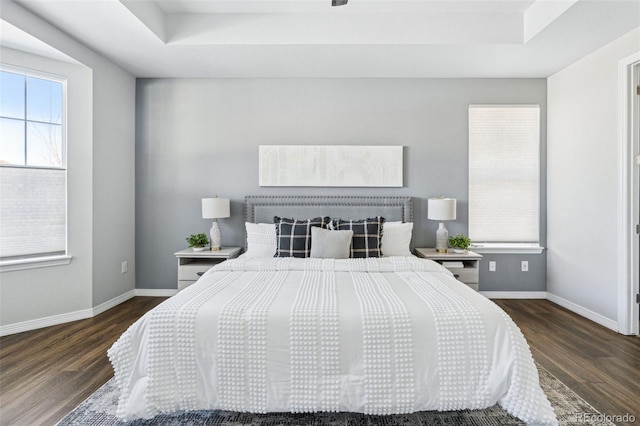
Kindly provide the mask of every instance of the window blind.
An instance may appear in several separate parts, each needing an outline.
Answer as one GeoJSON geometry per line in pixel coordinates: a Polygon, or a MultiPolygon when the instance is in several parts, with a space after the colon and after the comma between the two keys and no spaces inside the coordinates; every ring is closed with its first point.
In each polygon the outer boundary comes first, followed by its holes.
{"type": "Polygon", "coordinates": [[[66,214],[67,210],[66,179],[66,138],[65,121],[66,99],[66,80],[62,77],[46,74],[36,71],[0,64],[0,164],[0,263],[28,258],[37,258],[66,254],[66,214]]]}
{"type": "Polygon", "coordinates": [[[66,250],[66,170],[60,169],[51,169],[0,167],[0,195],[2,199],[0,203],[0,258],[8,258],[57,254],[64,254],[66,250]]]}
{"type": "Polygon", "coordinates": [[[469,235],[471,240],[477,243],[539,243],[539,184],[540,156],[539,152],[540,136],[540,108],[536,105],[497,106],[493,105],[470,105],[469,110],[469,235]]]}

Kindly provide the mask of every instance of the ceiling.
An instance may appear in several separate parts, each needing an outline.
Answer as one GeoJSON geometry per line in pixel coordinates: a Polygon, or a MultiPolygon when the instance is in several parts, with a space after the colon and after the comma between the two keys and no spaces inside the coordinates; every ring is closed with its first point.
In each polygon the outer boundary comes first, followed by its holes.
{"type": "MultiPolygon", "coordinates": [[[[640,26],[640,0],[350,0],[346,6],[331,7],[331,0],[197,0],[193,1],[153,0],[15,0],[15,2],[139,77],[352,77],[356,78],[485,77],[547,77],[611,41],[640,26]]],[[[36,48],[43,54],[43,46],[10,24],[4,21],[0,25],[0,42],[6,46],[27,50],[36,48]]]]}

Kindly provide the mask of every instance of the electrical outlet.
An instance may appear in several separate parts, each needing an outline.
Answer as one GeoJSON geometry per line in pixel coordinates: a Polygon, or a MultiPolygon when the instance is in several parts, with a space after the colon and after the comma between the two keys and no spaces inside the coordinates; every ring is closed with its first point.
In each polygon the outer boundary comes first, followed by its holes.
{"type": "Polygon", "coordinates": [[[521,261],[521,271],[523,272],[527,272],[529,270],[529,266],[528,261],[521,261]]]}
{"type": "Polygon", "coordinates": [[[489,271],[491,272],[495,272],[496,270],[496,261],[489,261],[489,271]]]}
{"type": "Polygon", "coordinates": [[[123,274],[128,272],[128,263],[127,261],[123,261],[121,264],[121,273],[123,274]]]}

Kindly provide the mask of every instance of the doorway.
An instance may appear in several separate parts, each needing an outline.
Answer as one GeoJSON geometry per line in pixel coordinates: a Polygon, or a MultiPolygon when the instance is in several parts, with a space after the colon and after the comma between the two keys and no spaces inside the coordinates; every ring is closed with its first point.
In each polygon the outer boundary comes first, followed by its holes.
{"type": "MultiPolygon", "coordinates": [[[[635,180],[637,186],[634,192],[634,203],[637,223],[636,234],[640,234],[640,172],[637,171],[640,167],[640,63],[637,62],[631,66],[632,72],[632,88],[635,88],[630,105],[631,136],[633,148],[636,154],[635,169],[636,169],[635,180]]],[[[635,320],[631,332],[640,338],[640,241],[640,237],[636,243],[637,252],[635,257],[634,274],[634,285],[631,292],[632,294],[631,306],[632,316],[635,320]]]]}
{"type": "Polygon", "coordinates": [[[640,291],[640,242],[638,225],[640,224],[640,98],[638,86],[640,86],[640,51],[619,62],[619,114],[620,122],[619,135],[620,169],[620,213],[619,240],[620,244],[618,264],[619,268],[618,295],[618,332],[622,334],[640,336],[640,313],[636,300],[636,296],[640,291]]]}

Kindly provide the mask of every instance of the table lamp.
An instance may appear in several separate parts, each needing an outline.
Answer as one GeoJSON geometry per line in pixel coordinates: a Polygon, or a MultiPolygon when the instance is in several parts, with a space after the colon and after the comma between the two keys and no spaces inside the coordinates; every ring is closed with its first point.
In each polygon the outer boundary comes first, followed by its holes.
{"type": "Polygon", "coordinates": [[[220,250],[221,246],[221,234],[217,218],[230,218],[230,200],[226,198],[219,198],[216,197],[212,198],[202,198],[202,218],[207,219],[214,219],[210,231],[210,238],[211,250],[214,251],[220,250]]]}
{"type": "Polygon", "coordinates": [[[446,253],[448,248],[448,232],[444,225],[444,221],[456,219],[456,199],[440,197],[441,198],[428,198],[428,219],[433,220],[437,220],[440,222],[436,234],[436,251],[439,253],[446,253]]]}

